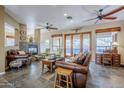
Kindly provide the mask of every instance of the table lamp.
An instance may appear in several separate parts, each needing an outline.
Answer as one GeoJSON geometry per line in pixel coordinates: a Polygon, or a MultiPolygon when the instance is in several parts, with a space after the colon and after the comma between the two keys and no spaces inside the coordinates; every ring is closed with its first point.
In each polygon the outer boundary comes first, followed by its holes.
{"type": "Polygon", "coordinates": [[[118,53],[118,49],[117,49],[119,45],[118,42],[113,42],[112,45],[113,49],[113,53],[118,53]]]}

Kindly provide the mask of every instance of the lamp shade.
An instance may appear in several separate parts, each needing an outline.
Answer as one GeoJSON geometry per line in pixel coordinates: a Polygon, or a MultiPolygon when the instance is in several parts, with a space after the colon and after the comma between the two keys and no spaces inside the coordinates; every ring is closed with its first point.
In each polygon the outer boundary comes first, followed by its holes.
{"type": "Polygon", "coordinates": [[[119,46],[118,42],[114,42],[113,41],[112,46],[119,46]]]}

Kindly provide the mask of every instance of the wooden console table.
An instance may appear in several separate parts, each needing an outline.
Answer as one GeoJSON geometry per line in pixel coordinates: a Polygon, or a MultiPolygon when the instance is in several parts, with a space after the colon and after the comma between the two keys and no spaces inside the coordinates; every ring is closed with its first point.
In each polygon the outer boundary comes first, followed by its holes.
{"type": "MultiPolygon", "coordinates": [[[[121,57],[120,54],[115,54],[107,53],[111,55],[112,55],[112,66],[120,66],[121,60],[120,62],[121,57]]],[[[103,55],[105,54],[101,53],[96,53],[95,63],[96,62],[98,64],[103,64],[103,55]]]]}

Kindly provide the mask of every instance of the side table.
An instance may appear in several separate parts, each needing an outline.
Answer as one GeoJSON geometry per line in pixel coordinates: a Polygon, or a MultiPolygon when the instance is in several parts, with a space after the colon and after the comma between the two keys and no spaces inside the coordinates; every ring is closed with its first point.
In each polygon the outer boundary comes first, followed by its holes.
{"type": "Polygon", "coordinates": [[[56,61],[54,60],[43,59],[42,62],[42,72],[44,72],[44,65],[46,65],[50,67],[50,72],[53,72],[53,64],[54,66],[56,61]]]}

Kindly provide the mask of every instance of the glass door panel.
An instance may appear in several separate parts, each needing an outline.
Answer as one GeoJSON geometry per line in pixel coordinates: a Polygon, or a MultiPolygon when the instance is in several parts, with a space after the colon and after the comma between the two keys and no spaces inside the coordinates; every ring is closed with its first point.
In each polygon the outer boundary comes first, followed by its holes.
{"type": "Polygon", "coordinates": [[[83,34],[83,53],[88,52],[90,52],[90,34],[83,34]]]}
{"type": "Polygon", "coordinates": [[[73,35],[73,54],[79,54],[80,50],[80,35],[73,35]]]}
{"type": "Polygon", "coordinates": [[[66,36],[66,56],[71,56],[71,36],[66,36]]]}

